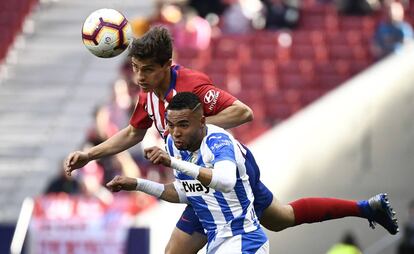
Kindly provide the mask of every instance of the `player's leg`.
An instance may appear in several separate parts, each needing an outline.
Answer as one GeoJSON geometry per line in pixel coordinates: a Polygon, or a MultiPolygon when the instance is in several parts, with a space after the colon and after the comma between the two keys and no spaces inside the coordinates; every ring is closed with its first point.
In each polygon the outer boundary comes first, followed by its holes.
{"type": "Polygon", "coordinates": [[[170,239],[165,249],[165,254],[196,254],[199,250],[203,248],[207,241],[207,239],[205,235],[198,232],[193,232],[191,235],[183,231],[176,227],[174,229],[170,239]]]}
{"type": "Polygon", "coordinates": [[[389,202],[386,194],[379,194],[367,200],[358,201],[332,198],[322,198],[318,197],[304,198],[294,201],[287,205],[283,205],[274,199],[270,205],[263,210],[260,219],[261,224],[271,231],[279,231],[289,227],[299,225],[305,223],[313,223],[353,216],[368,219],[370,226],[374,229],[377,222],[386,229],[390,234],[396,234],[399,230],[395,214],[389,202]]]}
{"type": "Polygon", "coordinates": [[[210,242],[208,246],[207,253],[222,254],[241,254],[239,253],[248,254],[269,254],[269,242],[267,237],[261,227],[259,229],[249,232],[228,237],[216,237],[210,242]]]}
{"type": "MultiPolygon", "coordinates": [[[[358,216],[361,214],[356,201],[352,201],[330,198],[322,198],[317,197],[313,198],[303,198],[286,205],[281,204],[275,197],[267,207],[263,209],[260,219],[261,224],[269,230],[277,232],[293,226],[299,225],[305,223],[310,223],[319,222],[327,220],[341,218],[349,216],[358,216]]],[[[261,189],[267,188],[261,183],[258,183],[264,186],[261,189]]]]}
{"type": "Polygon", "coordinates": [[[204,232],[201,224],[192,207],[188,205],[177,223],[167,244],[165,251],[166,254],[195,254],[201,249],[202,249],[207,242],[207,238],[204,232]]]}
{"type": "Polygon", "coordinates": [[[284,205],[279,202],[276,198],[273,198],[271,204],[264,209],[260,218],[260,223],[267,229],[271,231],[277,232],[293,226],[295,225],[295,221],[294,212],[292,206],[288,205],[284,205]]]}
{"type": "Polygon", "coordinates": [[[352,216],[368,219],[369,225],[373,228],[375,228],[375,224],[377,223],[384,227],[390,234],[396,234],[399,230],[397,219],[395,217],[395,213],[389,202],[387,194],[381,193],[367,200],[356,201],[352,200],[347,200],[332,198],[308,198],[300,199],[290,203],[294,211],[295,217],[295,225],[299,225],[303,223],[311,223],[352,216]]]}
{"type": "Polygon", "coordinates": [[[368,219],[370,225],[373,229],[377,222],[386,229],[390,234],[395,234],[399,231],[397,220],[394,212],[388,200],[387,194],[379,194],[367,200],[357,201],[332,198],[303,198],[295,201],[287,205],[282,205],[274,198],[271,192],[260,180],[260,171],[251,152],[245,146],[246,152],[246,167],[249,180],[255,198],[254,205],[256,213],[258,216],[262,225],[268,229],[274,231],[280,231],[286,228],[306,223],[311,223],[346,217],[350,216],[354,216],[368,219]]]}

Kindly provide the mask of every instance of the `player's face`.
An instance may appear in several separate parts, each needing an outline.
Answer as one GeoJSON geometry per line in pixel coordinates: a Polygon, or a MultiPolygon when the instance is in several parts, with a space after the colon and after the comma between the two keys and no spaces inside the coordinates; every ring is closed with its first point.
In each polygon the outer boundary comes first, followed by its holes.
{"type": "Polygon", "coordinates": [[[162,66],[154,61],[153,59],[140,59],[133,57],[131,58],[134,75],[134,82],[142,88],[144,92],[150,92],[155,90],[162,86],[168,79],[170,74],[171,60],[162,66]]]}
{"type": "Polygon", "coordinates": [[[193,111],[189,109],[184,109],[180,110],[167,110],[167,124],[168,130],[172,137],[175,146],[180,150],[184,150],[195,151],[199,149],[202,140],[204,136],[205,118],[202,114],[193,111]]]}

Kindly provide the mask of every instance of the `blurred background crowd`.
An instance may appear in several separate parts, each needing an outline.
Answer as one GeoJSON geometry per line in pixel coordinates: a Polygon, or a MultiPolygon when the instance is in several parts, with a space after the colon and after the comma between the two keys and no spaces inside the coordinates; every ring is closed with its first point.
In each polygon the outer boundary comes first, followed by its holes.
{"type": "MultiPolygon", "coordinates": [[[[158,25],[168,26],[174,38],[174,63],[205,72],[211,77],[215,85],[228,91],[250,106],[256,115],[253,122],[231,130],[238,139],[245,143],[249,143],[269,129],[280,123],[366,68],[390,55],[398,54],[403,46],[413,42],[414,1],[403,0],[175,0],[159,0],[154,2],[154,11],[150,16],[129,17],[136,37],[142,36],[151,26],[158,25]]],[[[61,168],[61,160],[57,166],[55,177],[44,187],[44,194],[65,193],[72,195],[84,195],[96,197],[104,203],[111,203],[114,197],[103,185],[119,173],[165,183],[174,179],[171,170],[149,164],[144,158],[142,149],[148,143],[164,144],[156,131],[147,133],[148,140],[121,154],[90,163],[72,177],[67,177],[61,168]]],[[[92,123],[85,132],[81,148],[99,144],[128,124],[130,115],[134,108],[139,89],[135,84],[129,59],[125,57],[112,87],[110,98],[96,105],[91,119],[92,123]]],[[[24,23],[25,17],[39,3],[35,1],[0,1],[0,58],[5,64],[7,56],[10,62],[10,49],[21,30],[30,31],[30,23],[24,23]]],[[[404,236],[398,253],[414,253],[413,220],[403,231],[404,236]]],[[[131,208],[136,212],[156,202],[152,197],[137,193],[123,194],[135,196],[137,205],[131,208]]],[[[328,253],[346,253],[336,251],[332,248],[328,253]]],[[[343,241],[353,243],[351,236],[343,241]]],[[[414,209],[410,204],[410,215],[414,209]]]]}

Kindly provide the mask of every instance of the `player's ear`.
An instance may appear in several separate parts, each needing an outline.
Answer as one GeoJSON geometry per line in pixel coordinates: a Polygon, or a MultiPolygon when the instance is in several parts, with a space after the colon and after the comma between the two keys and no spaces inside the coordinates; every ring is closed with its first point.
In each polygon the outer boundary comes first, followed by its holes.
{"type": "Polygon", "coordinates": [[[170,59],[164,64],[163,68],[164,67],[170,68],[172,64],[172,59],[170,59]]]}
{"type": "Polygon", "coordinates": [[[202,115],[200,120],[201,126],[202,127],[204,127],[206,124],[206,117],[203,115],[202,115]]]}

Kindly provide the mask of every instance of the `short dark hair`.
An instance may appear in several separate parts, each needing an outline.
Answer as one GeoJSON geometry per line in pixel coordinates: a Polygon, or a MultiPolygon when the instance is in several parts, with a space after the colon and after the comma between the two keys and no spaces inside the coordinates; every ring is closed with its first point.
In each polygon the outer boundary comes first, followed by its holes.
{"type": "Polygon", "coordinates": [[[180,110],[185,109],[196,110],[201,104],[200,100],[199,100],[198,96],[191,92],[178,92],[172,99],[167,107],[167,110],[180,110]]]}
{"type": "Polygon", "coordinates": [[[168,61],[172,58],[172,38],[169,31],[165,27],[159,26],[153,27],[141,37],[133,40],[129,47],[129,56],[134,57],[140,59],[153,59],[154,61],[162,66],[168,61]]]}

